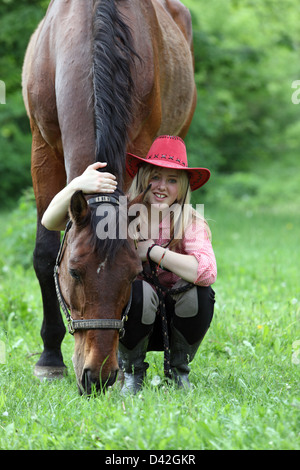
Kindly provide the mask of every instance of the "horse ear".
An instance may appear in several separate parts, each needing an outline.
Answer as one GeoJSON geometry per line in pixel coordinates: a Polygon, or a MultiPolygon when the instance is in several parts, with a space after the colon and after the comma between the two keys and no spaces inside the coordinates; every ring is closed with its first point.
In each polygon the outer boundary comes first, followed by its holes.
{"type": "Polygon", "coordinates": [[[83,225],[86,220],[89,210],[87,202],[84,196],[82,191],[76,191],[71,198],[70,203],[69,210],[70,216],[73,222],[78,225],[83,225]]]}

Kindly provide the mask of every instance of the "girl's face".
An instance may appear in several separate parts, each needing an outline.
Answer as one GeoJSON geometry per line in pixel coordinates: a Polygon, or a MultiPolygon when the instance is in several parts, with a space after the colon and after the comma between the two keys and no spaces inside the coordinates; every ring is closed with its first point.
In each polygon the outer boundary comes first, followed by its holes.
{"type": "Polygon", "coordinates": [[[165,168],[157,168],[150,178],[149,183],[151,183],[151,188],[149,192],[148,200],[150,204],[160,205],[161,204],[166,204],[170,207],[174,203],[178,196],[179,186],[179,181],[178,171],[176,170],[165,168]]]}

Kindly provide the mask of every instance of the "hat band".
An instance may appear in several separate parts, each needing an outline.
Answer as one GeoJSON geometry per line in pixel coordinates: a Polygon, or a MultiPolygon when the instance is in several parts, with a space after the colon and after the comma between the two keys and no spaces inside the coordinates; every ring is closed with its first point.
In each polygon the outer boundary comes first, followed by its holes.
{"type": "Polygon", "coordinates": [[[159,154],[153,154],[151,155],[147,155],[146,161],[149,160],[172,161],[171,162],[178,164],[182,166],[187,167],[187,164],[179,158],[171,155],[159,154]]]}

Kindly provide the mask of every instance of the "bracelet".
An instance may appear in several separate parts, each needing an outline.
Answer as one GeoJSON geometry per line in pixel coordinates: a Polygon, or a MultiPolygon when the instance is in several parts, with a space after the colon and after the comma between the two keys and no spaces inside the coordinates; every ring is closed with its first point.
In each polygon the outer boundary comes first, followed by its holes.
{"type": "Polygon", "coordinates": [[[147,259],[150,265],[150,252],[154,246],[159,246],[158,244],[154,243],[148,248],[147,253],[147,259]]]}
{"type": "Polygon", "coordinates": [[[165,255],[167,251],[167,247],[164,251],[164,252],[160,259],[158,264],[157,269],[159,268],[164,269],[163,266],[163,260],[165,255]]]}

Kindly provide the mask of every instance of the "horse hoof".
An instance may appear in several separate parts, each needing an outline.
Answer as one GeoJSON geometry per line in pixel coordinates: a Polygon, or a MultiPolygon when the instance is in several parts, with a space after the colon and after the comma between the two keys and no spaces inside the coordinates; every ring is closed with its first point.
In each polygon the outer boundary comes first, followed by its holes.
{"type": "Polygon", "coordinates": [[[65,367],[60,367],[42,366],[38,366],[36,365],[34,369],[34,376],[37,377],[41,382],[45,379],[49,380],[60,379],[64,378],[67,374],[67,368],[65,367]]]}

